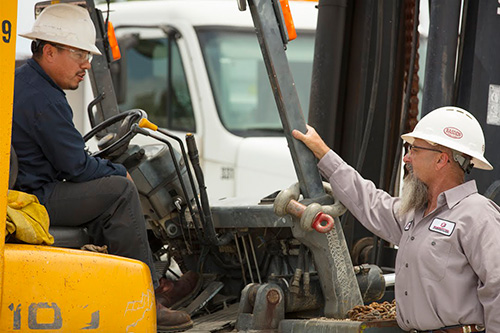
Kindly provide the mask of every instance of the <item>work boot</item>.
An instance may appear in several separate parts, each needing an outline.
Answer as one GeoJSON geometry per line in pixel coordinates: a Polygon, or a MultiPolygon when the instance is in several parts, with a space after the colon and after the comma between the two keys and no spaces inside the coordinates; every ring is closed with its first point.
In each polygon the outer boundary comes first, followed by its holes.
{"type": "Polygon", "coordinates": [[[185,330],[190,328],[194,325],[189,314],[183,311],[177,311],[168,309],[158,302],[156,303],[157,311],[157,332],[177,332],[185,330]]]}
{"type": "Polygon", "coordinates": [[[158,302],[168,308],[175,309],[182,305],[199,291],[202,282],[199,274],[193,271],[188,271],[177,280],[173,281],[166,278],[161,278],[159,282],[160,286],[155,291],[155,296],[158,302]]]}
{"type": "Polygon", "coordinates": [[[173,281],[166,278],[161,278],[159,282],[160,286],[155,291],[155,295],[157,302],[162,304],[164,306],[170,308],[175,309],[182,305],[199,291],[202,280],[199,274],[193,271],[188,271],[177,280],[173,281]]]}

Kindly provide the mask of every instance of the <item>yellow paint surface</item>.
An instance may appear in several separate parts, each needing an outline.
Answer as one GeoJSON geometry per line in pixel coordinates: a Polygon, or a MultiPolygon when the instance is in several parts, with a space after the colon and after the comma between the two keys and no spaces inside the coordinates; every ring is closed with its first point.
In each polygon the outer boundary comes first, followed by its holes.
{"type": "MultiPolygon", "coordinates": [[[[6,215],[8,181],[10,154],[10,144],[11,132],[13,91],[15,60],[15,51],[17,11],[17,1],[0,1],[0,190],[0,216],[5,217],[6,215]]],[[[5,226],[5,219],[0,217],[0,250],[0,286],[3,281],[5,226]]],[[[2,295],[0,294],[0,302],[2,295]]],[[[4,318],[0,317],[0,321],[4,318]]]]}
{"type": "Polygon", "coordinates": [[[156,332],[156,316],[154,294],[149,269],[142,262],[115,256],[105,255],[81,251],[29,245],[4,244],[10,150],[15,54],[17,2],[12,0],[0,0],[0,7],[0,217],[0,263],[0,332],[146,332],[156,332]]]}
{"type": "Polygon", "coordinates": [[[139,261],[115,256],[83,251],[57,248],[44,246],[5,244],[5,269],[2,302],[0,306],[0,332],[20,331],[57,332],[156,332],[156,308],[150,273],[146,265],[139,261]]]}

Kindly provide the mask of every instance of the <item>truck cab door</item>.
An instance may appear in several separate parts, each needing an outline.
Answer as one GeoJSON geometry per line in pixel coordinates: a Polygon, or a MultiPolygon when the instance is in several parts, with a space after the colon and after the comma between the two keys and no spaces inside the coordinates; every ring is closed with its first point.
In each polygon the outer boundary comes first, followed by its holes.
{"type": "Polygon", "coordinates": [[[149,119],[158,126],[172,131],[189,132],[196,132],[196,125],[190,93],[187,82],[184,67],[176,40],[180,34],[173,28],[151,27],[147,29],[141,28],[144,32],[137,32],[125,34],[119,38],[119,42],[122,46],[122,58],[112,70],[114,84],[117,89],[117,98],[121,110],[140,108],[147,111],[149,119]]]}

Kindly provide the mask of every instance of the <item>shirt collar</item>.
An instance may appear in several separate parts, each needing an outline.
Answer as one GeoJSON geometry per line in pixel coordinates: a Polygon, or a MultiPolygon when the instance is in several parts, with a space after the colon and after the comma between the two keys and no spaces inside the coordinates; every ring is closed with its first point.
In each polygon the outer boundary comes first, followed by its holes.
{"type": "Polygon", "coordinates": [[[54,87],[59,90],[65,95],[66,95],[64,91],[57,85],[43,69],[34,59],[31,58],[27,60],[27,64],[31,67],[47,81],[54,87]]]}
{"type": "Polygon", "coordinates": [[[453,208],[456,205],[465,198],[470,195],[478,192],[475,180],[471,180],[467,182],[446,191],[442,193],[438,196],[438,207],[445,203],[447,204],[449,209],[453,208]]]}

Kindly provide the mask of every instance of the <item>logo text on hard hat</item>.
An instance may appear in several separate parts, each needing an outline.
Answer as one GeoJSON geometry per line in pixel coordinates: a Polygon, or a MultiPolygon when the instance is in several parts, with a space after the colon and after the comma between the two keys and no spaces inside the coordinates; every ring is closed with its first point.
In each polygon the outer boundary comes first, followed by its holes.
{"type": "Polygon", "coordinates": [[[453,127],[447,127],[443,129],[444,134],[445,134],[449,137],[455,139],[459,139],[463,137],[463,136],[462,132],[458,129],[453,127]]]}

